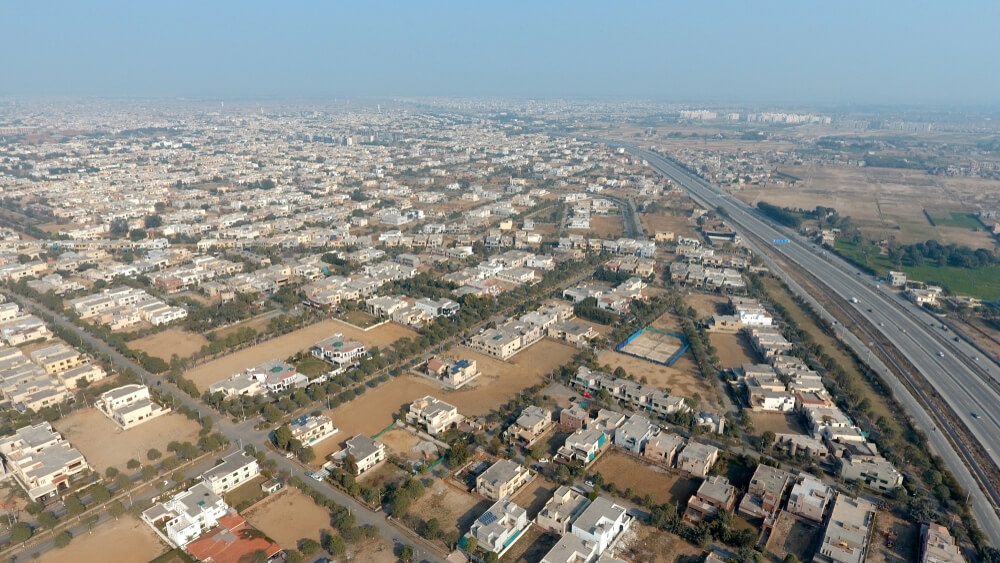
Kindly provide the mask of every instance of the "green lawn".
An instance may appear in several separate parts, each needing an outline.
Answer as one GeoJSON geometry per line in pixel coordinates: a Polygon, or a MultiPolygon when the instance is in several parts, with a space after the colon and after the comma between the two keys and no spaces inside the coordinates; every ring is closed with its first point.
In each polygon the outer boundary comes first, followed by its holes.
{"type": "Polygon", "coordinates": [[[268,479],[264,475],[259,475],[229,492],[224,495],[224,499],[230,506],[235,507],[245,501],[255,501],[265,496],[265,493],[261,490],[260,485],[268,479]]]}
{"type": "Polygon", "coordinates": [[[311,379],[319,376],[330,371],[334,367],[330,364],[313,356],[309,355],[298,362],[295,367],[298,372],[311,379]]]}
{"type": "Polygon", "coordinates": [[[341,315],[341,319],[348,323],[361,328],[366,328],[377,323],[379,319],[368,313],[359,310],[345,312],[341,315]]]}
{"type": "Polygon", "coordinates": [[[937,226],[946,226],[973,229],[982,228],[982,224],[977,219],[974,215],[966,213],[951,212],[948,217],[942,217],[932,216],[937,226]]]}
{"type": "MultiPolygon", "coordinates": [[[[1000,298],[1000,265],[974,269],[969,269],[946,266],[942,267],[929,262],[919,267],[913,266],[904,261],[900,270],[906,273],[909,279],[943,287],[953,294],[970,296],[986,300],[995,300],[1000,298]]],[[[836,250],[843,256],[874,269],[878,274],[882,275],[895,268],[887,256],[879,254],[877,246],[870,244],[867,248],[867,256],[853,241],[838,239],[835,245],[836,250]]]]}

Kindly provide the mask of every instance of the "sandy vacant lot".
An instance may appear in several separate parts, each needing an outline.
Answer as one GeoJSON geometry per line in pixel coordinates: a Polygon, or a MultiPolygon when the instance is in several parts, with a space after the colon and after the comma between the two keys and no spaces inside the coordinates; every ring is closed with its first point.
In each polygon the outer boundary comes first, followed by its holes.
{"type": "Polygon", "coordinates": [[[737,367],[741,366],[745,363],[757,363],[757,357],[755,352],[748,341],[745,335],[738,333],[721,333],[718,332],[710,334],[710,339],[713,346],[717,349],[717,353],[720,361],[720,366],[725,369],[737,367]]]}
{"type": "Polygon", "coordinates": [[[250,524],[262,531],[284,549],[295,549],[300,539],[307,538],[320,541],[322,530],[329,530],[331,517],[329,511],[316,505],[308,496],[293,488],[285,488],[280,492],[271,496],[243,515],[250,524]]]}
{"type": "Polygon", "coordinates": [[[412,504],[409,515],[418,515],[424,521],[437,517],[444,533],[455,530],[461,533],[465,533],[477,517],[488,509],[493,501],[483,500],[470,494],[461,492],[439,480],[435,480],[429,489],[418,499],[412,504]]]}
{"type": "Polygon", "coordinates": [[[754,425],[754,432],[759,435],[766,431],[770,430],[776,434],[806,434],[805,429],[796,415],[787,415],[779,413],[749,413],[751,419],[754,425]]]}
{"type": "Polygon", "coordinates": [[[693,293],[684,297],[684,301],[687,306],[692,307],[697,311],[697,318],[700,320],[719,314],[723,314],[723,311],[728,308],[728,298],[720,295],[697,293],[693,293]]]}
{"type": "Polygon", "coordinates": [[[675,534],[664,532],[642,524],[635,523],[621,540],[615,551],[616,555],[634,563],[671,563],[685,561],[701,561],[703,550],[697,545],[685,541],[675,534]]]}
{"type": "Polygon", "coordinates": [[[689,211],[674,213],[669,211],[659,214],[640,214],[641,221],[644,228],[652,235],[657,231],[667,231],[672,232],[677,236],[695,238],[699,236],[690,224],[689,219],[689,211]]]}
{"type": "Polygon", "coordinates": [[[774,528],[767,542],[767,551],[775,555],[779,558],[783,558],[789,554],[793,554],[801,561],[806,561],[813,551],[814,544],[821,533],[820,526],[808,520],[798,518],[787,512],[781,511],[774,528]]]}
{"type": "Polygon", "coordinates": [[[188,358],[210,342],[200,334],[190,332],[177,328],[175,328],[129,342],[129,348],[142,351],[152,356],[159,357],[168,362],[174,353],[182,358],[188,358]]]}
{"type": "Polygon", "coordinates": [[[197,441],[200,428],[199,424],[179,414],[171,413],[156,418],[125,431],[121,430],[116,424],[94,408],[90,408],[77,411],[55,422],[54,426],[66,439],[84,455],[90,465],[102,473],[108,467],[112,466],[125,471],[128,460],[134,458],[143,463],[147,463],[146,453],[151,448],[157,448],[166,456],[169,442],[197,441]]]}
{"type": "Polygon", "coordinates": [[[691,352],[686,352],[671,368],[638,358],[612,351],[605,351],[599,355],[598,360],[600,364],[610,365],[612,369],[621,367],[638,381],[645,377],[648,385],[658,389],[670,389],[670,394],[686,397],[692,397],[694,393],[700,393],[703,402],[715,404],[716,398],[716,393],[706,381],[697,372],[689,356],[691,352]]]}
{"type": "Polygon", "coordinates": [[[210,362],[189,370],[185,376],[195,382],[200,390],[206,389],[209,385],[227,378],[234,374],[273,359],[284,359],[302,350],[308,349],[316,342],[341,332],[346,339],[355,339],[364,343],[369,349],[375,347],[386,348],[398,339],[404,337],[414,338],[417,334],[411,329],[392,323],[386,324],[366,332],[361,331],[336,320],[330,319],[210,362]]]}
{"type": "Polygon", "coordinates": [[[515,494],[511,500],[516,504],[526,510],[529,519],[533,519],[551,498],[558,486],[550,481],[539,475],[535,475],[530,482],[515,494]]]}
{"type": "Polygon", "coordinates": [[[691,495],[695,493],[701,480],[688,479],[659,467],[645,464],[637,460],[615,452],[611,451],[604,454],[592,467],[588,468],[588,473],[600,472],[607,483],[613,482],[620,492],[631,486],[638,498],[650,493],[657,504],[668,502],[675,503],[679,506],[685,506],[691,495]]]}
{"type": "Polygon", "coordinates": [[[74,538],[68,547],[61,549],[55,549],[45,552],[37,561],[41,563],[62,563],[69,561],[84,563],[102,563],[110,561],[117,563],[146,563],[159,555],[168,551],[168,547],[159,539],[149,526],[140,520],[125,516],[116,521],[112,520],[96,526],[91,533],[84,533],[74,538]]]}
{"type": "Polygon", "coordinates": [[[913,554],[917,551],[920,535],[920,525],[903,520],[884,510],[879,510],[877,516],[878,527],[874,532],[872,537],[871,550],[868,560],[874,563],[903,563],[907,561],[912,561],[913,554]],[[888,547],[885,534],[889,529],[897,534],[893,548],[888,547]]]}

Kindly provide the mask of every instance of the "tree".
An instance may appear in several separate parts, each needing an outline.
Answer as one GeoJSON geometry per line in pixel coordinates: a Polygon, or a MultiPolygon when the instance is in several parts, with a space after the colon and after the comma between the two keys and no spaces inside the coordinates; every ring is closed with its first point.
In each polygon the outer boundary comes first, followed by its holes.
{"type": "Polygon", "coordinates": [[[111,495],[109,489],[103,483],[99,483],[91,488],[91,497],[94,503],[101,504],[108,501],[111,495]]]}
{"type": "Polygon", "coordinates": [[[42,503],[34,502],[30,502],[25,506],[25,510],[32,516],[36,516],[42,512],[45,508],[42,503]]]}
{"type": "Polygon", "coordinates": [[[144,217],[144,225],[146,229],[154,229],[162,226],[163,221],[161,216],[155,214],[144,217]]]}
{"type": "Polygon", "coordinates": [[[140,462],[134,458],[132,458],[127,462],[126,467],[131,470],[133,470],[137,469],[141,466],[141,462],[140,462]]]}
{"type": "Polygon", "coordinates": [[[496,552],[492,551],[490,551],[485,554],[484,561],[487,563],[495,563],[499,558],[496,552]]]}
{"type": "Polygon", "coordinates": [[[393,517],[397,518],[397,519],[405,517],[409,510],[411,503],[409,495],[404,492],[397,491],[393,496],[390,506],[390,511],[393,517]]]}
{"type": "Polygon", "coordinates": [[[431,518],[425,523],[424,527],[424,531],[423,535],[428,539],[433,540],[437,539],[441,533],[440,525],[439,521],[435,518],[431,518]]]}
{"type": "Polygon", "coordinates": [[[69,516],[77,516],[81,514],[85,511],[85,507],[78,497],[74,496],[68,496],[64,501],[64,505],[66,508],[69,516]]]}
{"type": "Polygon", "coordinates": [[[84,524],[88,526],[88,530],[92,535],[93,526],[97,524],[99,520],[99,514],[90,514],[83,519],[84,524]]]}
{"type": "Polygon", "coordinates": [[[274,444],[280,449],[287,449],[288,445],[292,439],[292,435],[291,431],[287,425],[283,425],[274,430],[273,437],[274,444]]]}
{"type": "Polygon", "coordinates": [[[321,545],[317,541],[310,538],[305,538],[300,540],[298,546],[299,550],[306,556],[310,556],[316,553],[321,549],[321,545]]]}
{"type": "Polygon", "coordinates": [[[58,523],[58,519],[55,514],[51,511],[45,511],[38,515],[38,521],[40,525],[46,528],[51,529],[55,527],[58,523]]]}
{"type": "Polygon", "coordinates": [[[773,444],[776,437],[775,432],[768,430],[763,432],[760,439],[761,443],[762,449],[767,449],[773,444]]]}
{"type": "Polygon", "coordinates": [[[476,552],[478,545],[477,539],[471,536],[466,542],[465,547],[465,551],[470,554],[474,554],[476,552]]]}
{"type": "Polygon", "coordinates": [[[172,474],[171,479],[177,483],[180,483],[184,481],[186,477],[185,473],[182,471],[176,471],[172,474]]]}
{"type": "Polygon", "coordinates": [[[105,477],[109,479],[113,479],[119,474],[119,470],[117,468],[113,467],[108,467],[105,472],[105,477]]]}
{"type": "Polygon", "coordinates": [[[55,537],[54,542],[55,547],[60,548],[64,548],[68,546],[72,540],[72,536],[69,531],[63,531],[55,537]]]}
{"type": "Polygon", "coordinates": [[[304,561],[304,557],[302,553],[296,550],[292,550],[287,552],[285,563],[301,563],[304,561]]]}
{"type": "Polygon", "coordinates": [[[123,504],[120,500],[116,500],[109,506],[108,513],[117,520],[124,514],[126,510],[123,504]]]}
{"type": "Polygon", "coordinates": [[[154,467],[150,465],[142,467],[142,475],[143,479],[147,481],[151,479],[156,475],[156,471],[154,467]]]}
{"type": "Polygon", "coordinates": [[[32,537],[33,530],[27,523],[19,522],[12,527],[10,531],[10,541],[13,543],[23,543],[32,537]]]}
{"type": "Polygon", "coordinates": [[[783,562],[784,563],[799,563],[799,559],[794,554],[790,553],[784,557],[783,562]]]}
{"type": "Polygon", "coordinates": [[[316,455],[312,447],[306,446],[298,450],[298,457],[300,461],[307,464],[316,459],[316,455]]]}
{"type": "Polygon", "coordinates": [[[400,559],[406,562],[409,562],[413,560],[414,554],[412,546],[408,545],[402,547],[400,555],[400,559]]]}
{"type": "Polygon", "coordinates": [[[465,463],[468,460],[469,454],[466,444],[462,442],[457,442],[451,446],[446,456],[446,461],[449,467],[454,469],[459,467],[465,463]]]}
{"type": "Polygon", "coordinates": [[[346,550],[346,543],[342,537],[335,535],[329,535],[325,547],[328,552],[335,556],[343,554],[346,550]]]}
{"type": "Polygon", "coordinates": [[[162,457],[162,453],[156,448],[152,448],[147,451],[147,460],[154,461],[162,457]]]}
{"type": "Polygon", "coordinates": [[[279,421],[283,416],[283,412],[279,409],[273,405],[269,404],[263,408],[262,415],[267,422],[273,423],[279,421]]]}

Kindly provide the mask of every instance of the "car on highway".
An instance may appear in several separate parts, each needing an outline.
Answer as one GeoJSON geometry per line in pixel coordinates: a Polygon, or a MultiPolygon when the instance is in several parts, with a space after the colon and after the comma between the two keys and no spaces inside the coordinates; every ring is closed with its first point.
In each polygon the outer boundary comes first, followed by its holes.
{"type": "Polygon", "coordinates": [[[937,354],[940,357],[944,357],[944,353],[942,351],[938,351],[937,354]]]}
{"type": "Polygon", "coordinates": [[[970,413],[974,418],[979,419],[981,418],[979,414],[976,412],[972,412],[970,413]]]}
{"type": "Polygon", "coordinates": [[[973,356],[970,358],[974,361],[979,361],[979,360],[978,356],[973,356]]]}

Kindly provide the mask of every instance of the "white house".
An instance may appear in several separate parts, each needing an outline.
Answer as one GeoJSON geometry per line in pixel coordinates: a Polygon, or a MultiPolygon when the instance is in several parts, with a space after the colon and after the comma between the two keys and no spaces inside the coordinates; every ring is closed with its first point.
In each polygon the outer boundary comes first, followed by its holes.
{"type": "Polygon", "coordinates": [[[104,392],[95,403],[95,407],[101,412],[110,418],[123,429],[127,430],[141,423],[169,412],[169,410],[152,401],[147,387],[139,384],[130,384],[104,392]]]}
{"type": "Polygon", "coordinates": [[[476,539],[478,548],[486,552],[494,552],[500,557],[509,549],[530,525],[526,511],[519,506],[509,501],[500,500],[495,503],[473,523],[467,536],[476,539]]]}
{"type": "Polygon", "coordinates": [[[157,524],[165,523],[163,530],[171,543],[177,547],[183,547],[218,524],[218,520],[231,512],[229,506],[206,483],[199,483],[189,489],[179,493],[170,499],[154,506],[142,513],[142,519],[157,531],[157,524]]]}
{"type": "Polygon", "coordinates": [[[205,484],[209,486],[214,493],[220,495],[239,486],[260,474],[260,469],[256,458],[247,455],[243,452],[237,452],[224,458],[222,463],[203,473],[202,478],[205,484]]]}
{"type": "Polygon", "coordinates": [[[603,497],[598,497],[587,507],[573,523],[571,527],[572,534],[586,541],[595,542],[597,546],[596,552],[600,554],[613,544],[620,534],[626,531],[631,525],[633,518],[627,514],[627,510],[622,506],[615,504],[603,497]]]}

